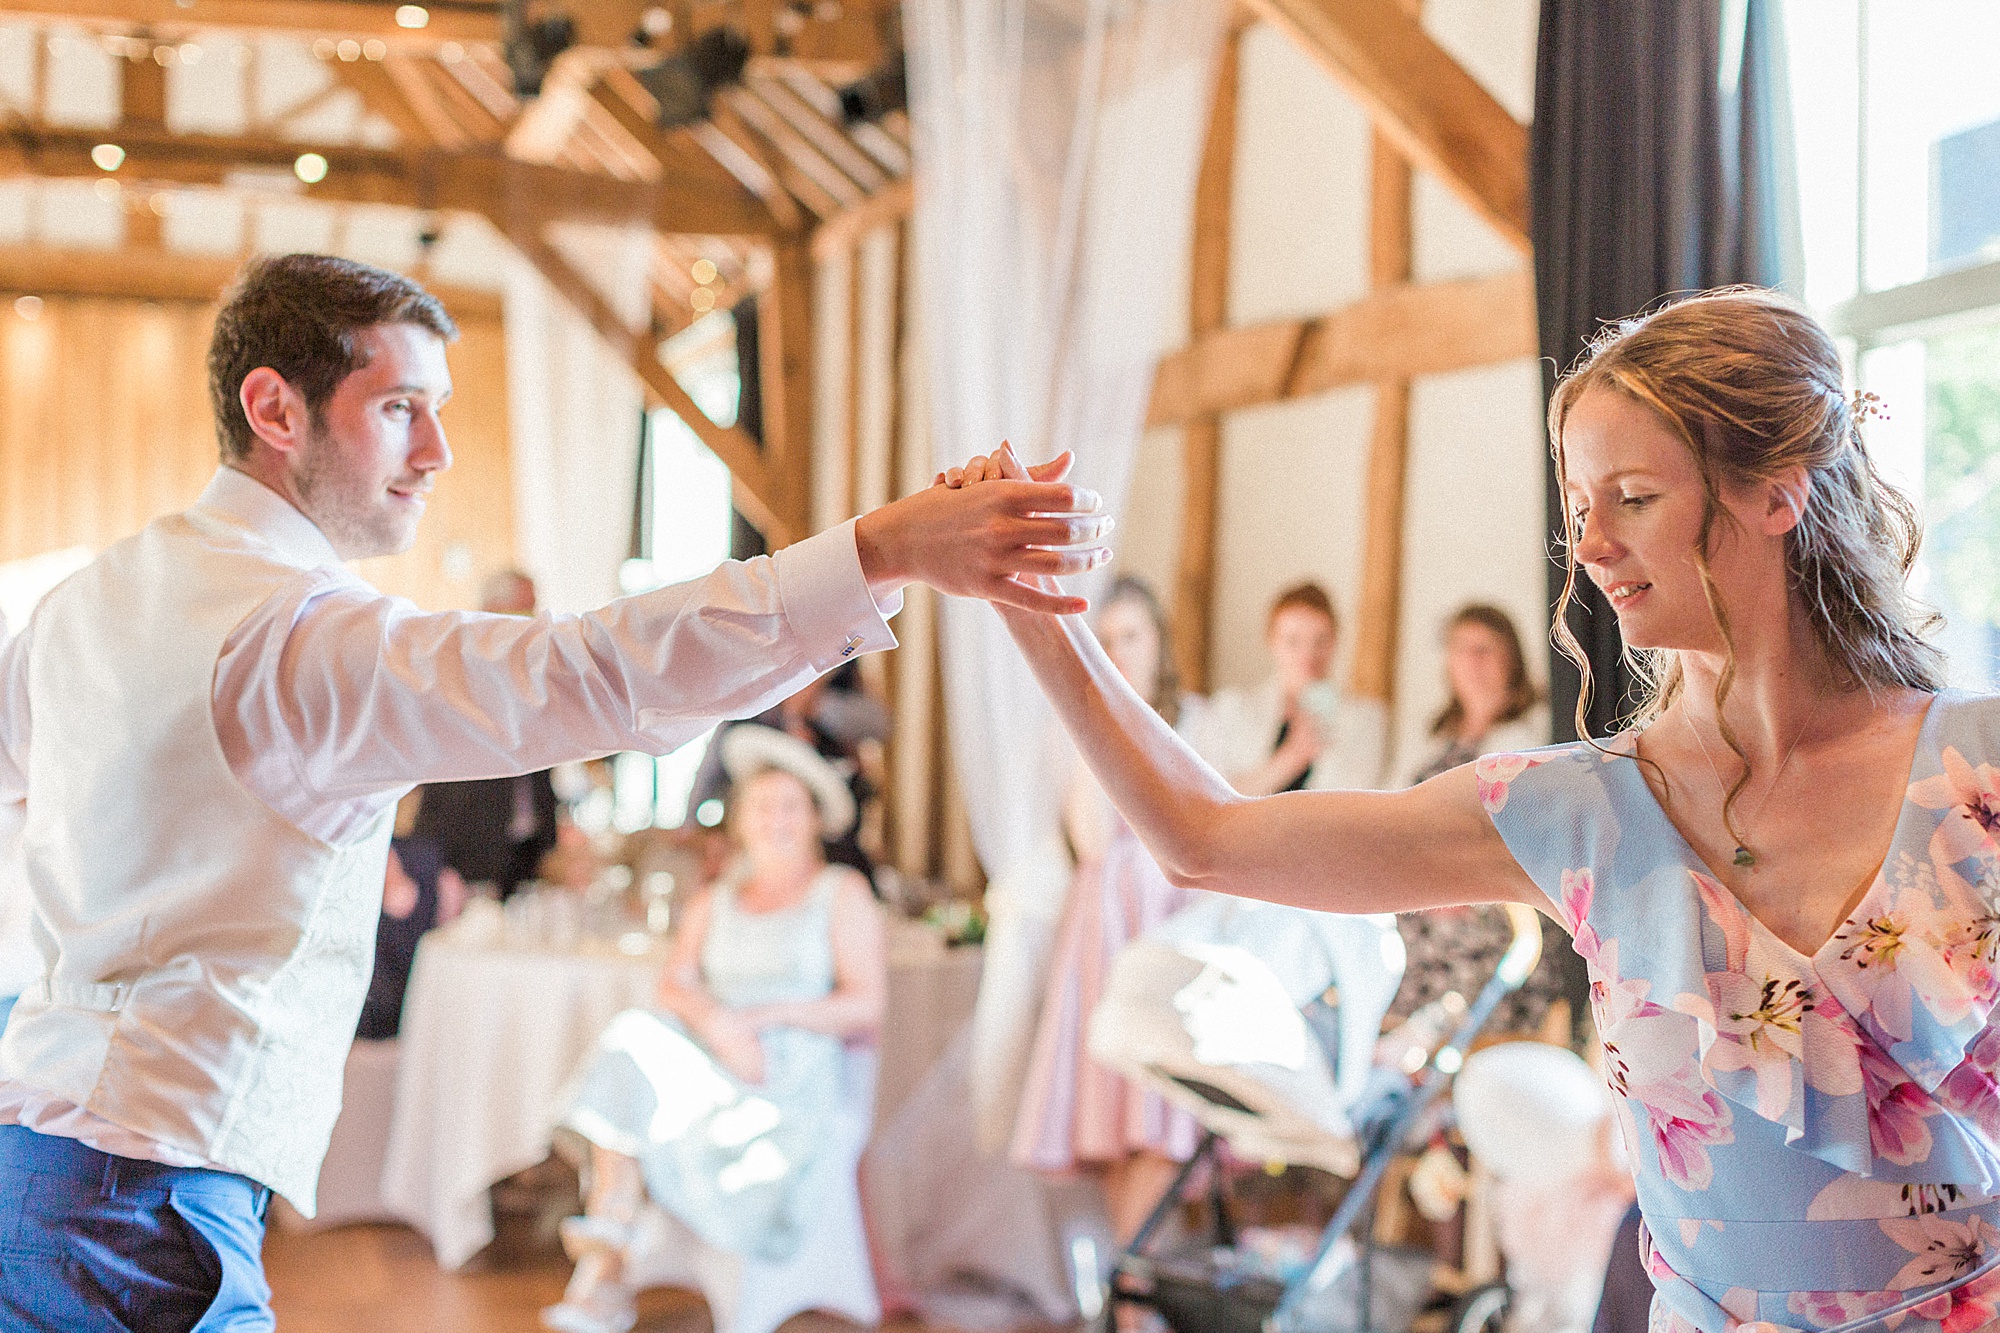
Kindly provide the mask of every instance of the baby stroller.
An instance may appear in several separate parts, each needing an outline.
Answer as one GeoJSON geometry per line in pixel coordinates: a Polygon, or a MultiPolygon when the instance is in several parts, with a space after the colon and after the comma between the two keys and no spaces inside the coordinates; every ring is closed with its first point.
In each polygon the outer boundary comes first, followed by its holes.
{"type": "MultiPolygon", "coordinates": [[[[1092,1056],[1191,1112],[1206,1131],[1200,1146],[1113,1267],[1103,1315],[1108,1332],[1121,1303],[1153,1308],[1176,1333],[1365,1333],[1371,1326],[1372,1237],[1346,1239],[1371,1206],[1392,1160],[1432,1122],[1428,1114],[1501,999],[1521,986],[1540,959],[1541,929],[1532,909],[1507,906],[1514,939],[1475,1001],[1450,1012],[1456,1020],[1440,1045],[1419,1041],[1393,1069],[1374,1064],[1376,1038],[1403,971],[1403,950],[1391,917],[1350,917],[1235,901],[1192,907],[1120,954],[1090,1028],[1092,1056]],[[1233,1263],[1236,1240],[1216,1188],[1214,1245],[1193,1255],[1158,1253],[1155,1242],[1221,1141],[1246,1160],[1316,1167],[1352,1180],[1309,1260],[1285,1281],[1233,1263]],[[1352,1268],[1356,1314],[1345,1322],[1328,1320],[1325,1296],[1352,1268]]],[[[1494,1284],[1464,1293],[1446,1325],[1454,1333],[1499,1329],[1508,1304],[1505,1285],[1494,1284]]]]}

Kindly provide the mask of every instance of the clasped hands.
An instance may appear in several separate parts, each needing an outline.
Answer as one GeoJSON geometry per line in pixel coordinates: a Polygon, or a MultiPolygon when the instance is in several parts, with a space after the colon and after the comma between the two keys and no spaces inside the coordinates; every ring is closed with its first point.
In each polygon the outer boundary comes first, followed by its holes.
{"type": "Polygon", "coordinates": [[[1089,609],[1084,598],[1064,594],[1054,577],[1082,573],[1108,562],[1111,551],[1102,543],[1112,524],[1096,492],[1066,482],[1073,460],[1068,454],[1032,469],[1023,468],[1007,446],[942,475],[933,486],[859,517],[853,530],[864,576],[879,599],[916,580],[949,594],[983,599],[1002,607],[1043,614],[1074,615],[1089,609]]]}
{"type": "MultiPolygon", "coordinates": [[[[975,455],[964,464],[937,473],[932,487],[958,491],[982,483],[998,481],[1051,483],[1064,481],[1074,464],[1074,455],[1067,451],[1046,463],[1030,467],[1023,466],[1007,440],[991,455],[975,455]]],[[[1088,563],[1035,574],[1024,573],[1017,581],[1028,589],[1058,597],[1068,603],[1081,603],[1082,599],[1063,596],[1055,574],[1082,572],[1108,561],[1111,553],[1106,548],[1092,547],[1094,558],[1088,563]]],[[[1109,534],[1115,520],[1104,514],[1098,533],[1100,537],[1109,534]]],[[[1005,605],[1022,605],[1005,598],[996,600],[1005,605]]],[[[1078,604],[1076,611],[1088,609],[1078,604]]]]}

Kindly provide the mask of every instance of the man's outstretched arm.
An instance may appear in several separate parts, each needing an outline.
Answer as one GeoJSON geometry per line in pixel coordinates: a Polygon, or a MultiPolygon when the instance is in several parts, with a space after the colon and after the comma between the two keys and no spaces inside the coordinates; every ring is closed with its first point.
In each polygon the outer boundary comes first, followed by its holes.
{"type": "Polygon", "coordinates": [[[895,644],[885,622],[900,603],[900,587],[918,579],[964,595],[1004,595],[1038,609],[1063,610],[1076,603],[1012,581],[1051,569],[1080,570],[1102,560],[1094,498],[1059,483],[1017,482],[916,495],[767,557],[723,564],[702,579],[618,600],[588,615],[526,619],[459,613],[427,614],[332,571],[270,601],[233,633],[218,664],[213,702],[218,734],[238,780],[301,828],[334,842],[357,836],[410,784],[511,774],[628,748],[664,754],[723,718],[752,716],[846,659],[895,644]]]}

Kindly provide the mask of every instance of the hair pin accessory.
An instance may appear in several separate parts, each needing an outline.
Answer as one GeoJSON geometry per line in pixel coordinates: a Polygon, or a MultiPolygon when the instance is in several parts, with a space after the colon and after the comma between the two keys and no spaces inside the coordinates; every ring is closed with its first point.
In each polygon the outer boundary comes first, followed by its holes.
{"type": "Polygon", "coordinates": [[[1891,419],[1891,415],[1883,399],[1877,394],[1871,391],[1856,390],[1849,398],[1850,411],[1856,423],[1876,419],[1887,421],[1891,419]]]}

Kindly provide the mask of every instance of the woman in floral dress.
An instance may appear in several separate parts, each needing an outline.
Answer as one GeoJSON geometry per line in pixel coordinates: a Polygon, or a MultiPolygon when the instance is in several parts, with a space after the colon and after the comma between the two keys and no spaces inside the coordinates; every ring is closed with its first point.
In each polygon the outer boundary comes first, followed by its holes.
{"type": "MultiPolygon", "coordinates": [[[[1946,691],[1928,616],[1904,591],[1919,529],[1909,502],[1883,482],[1866,454],[1863,426],[1873,403],[1845,395],[1835,344],[1809,316],[1776,294],[1741,289],[1691,298],[1608,330],[1558,388],[1549,413],[1573,566],[1606,592],[1645,689],[1631,728],[1612,739],[1486,758],[1399,793],[1308,792],[1239,798],[1130,692],[1074,621],[1001,612],[1109,795],[1176,882],[1338,911],[1404,910],[1480,901],[1529,903],[1561,919],[1589,967],[1596,1016],[1639,1187],[1656,1333],[1862,1329],[1960,1333],[2000,1329],[2000,1041],[1992,1024],[2000,921],[2000,699],[1946,691]]],[[[1007,451],[947,480],[1019,475],[1007,451]]]]}

